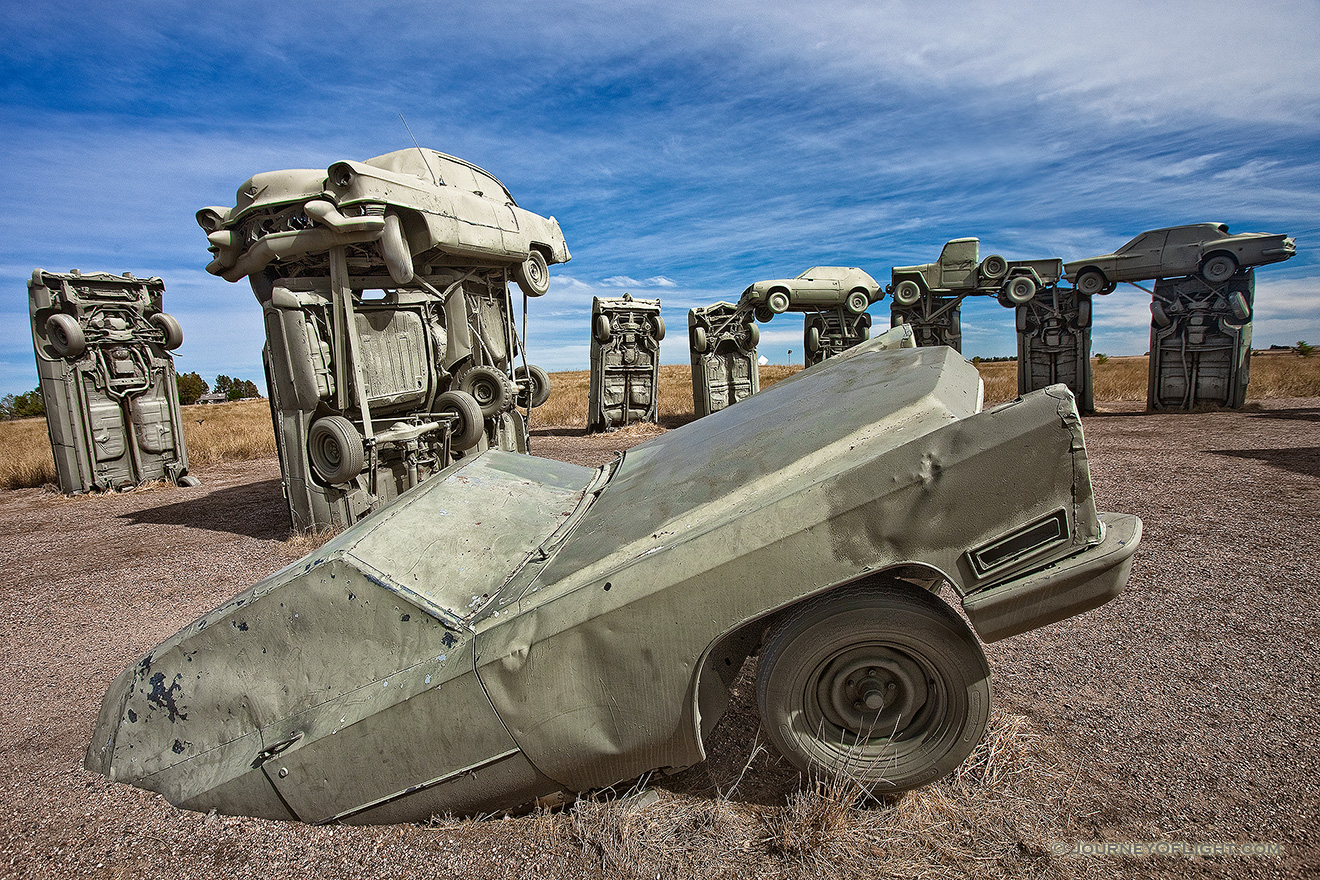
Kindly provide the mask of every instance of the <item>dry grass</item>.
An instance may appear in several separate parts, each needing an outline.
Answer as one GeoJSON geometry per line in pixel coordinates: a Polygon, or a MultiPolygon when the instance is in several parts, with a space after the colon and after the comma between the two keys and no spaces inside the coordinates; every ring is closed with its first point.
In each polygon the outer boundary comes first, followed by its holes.
{"type": "MultiPolygon", "coordinates": [[[[185,443],[193,469],[223,462],[273,457],[276,453],[268,405],[264,399],[213,405],[183,407],[185,443]]],[[[0,488],[36,487],[57,481],[44,418],[0,422],[0,488]]],[[[1320,357],[1302,358],[1291,352],[1267,352],[1252,356],[1248,400],[1320,396],[1320,357]]],[[[533,412],[532,427],[585,428],[590,380],[589,371],[552,373],[552,392],[546,404],[533,412]]],[[[660,370],[660,427],[640,423],[622,430],[625,436],[649,437],[694,419],[689,365],[663,365],[660,370]]],[[[1144,356],[1108,358],[1104,364],[1092,359],[1096,401],[1145,400],[1149,359],[1144,356]]],[[[986,404],[991,405],[1017,397],[1016,362],[985,362],[978,365],[986,386],[986,404]]],[[[759,369],[762,390],[803,369],[799,366],[768,365],[759,369]]]]}
{"type": "MultiPolygon", "coordinates": [[[[624,877],[968,877],[1075,876],[1088,867],[1071,860],[1065,865],[1049,852],[1050,842],[1070,835],[1057,819],[1066,815],[1066,780],[1036,752],[1037,740],[1025,718],[995,712],[986,738],[962,767],[947,779],[901,796],[878,800],[850,778],[842,777],[793,791],[780,806],[740,801],[733,792],[706,798],[645,789],[646,780],[620,798],[607,793],[578,800],[570,809],[556,813],[544,811],[520,821],[546,849],[575,848],[609,876],[624,877]]],[[[767,762],[778,759],[756,747],[749,764],[762,755],[767,762]]]]}
{"type": "Polygon", "coordinates": [[[55,483],[57,479],[45,418],[28,418],[0,422],[0,488],[12,489],[41,486],[48,483],[55,483]]]}
{"type": "Polygon", "coordinates": [[[187,453],[191,467],[211,465],[226,461],[247,460],[276,456],[275,441],[268,400],[263,399],[217,404],[184,406],[182,415],[187,453]]]}

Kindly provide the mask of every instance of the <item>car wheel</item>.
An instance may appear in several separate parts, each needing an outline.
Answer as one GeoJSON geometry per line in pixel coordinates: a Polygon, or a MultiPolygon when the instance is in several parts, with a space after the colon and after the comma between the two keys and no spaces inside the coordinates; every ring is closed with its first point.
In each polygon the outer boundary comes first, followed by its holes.
{"type": "Polygon", "coordinates": [[[384,225],[379,242],[379,249],[390,276],[397,284],[408,284],[414,280],[414,269],[412,253],[403,233],[400,217],[396,214],[390,213],[384,217],[384,225]]]}
{"type": "Polygon", "coordinates": [[[362,436],[351,422],[341,416],[328,416],[319,419],[312,424],[308,436],[308,447],[310,463],[317,476],[327,484],[340,484],[348,482],[361,473],[365,464],[365,454],[362,436]]]}
{"type": "Polygon", "coordinates": [[[988,721],[991,692],[988,663],[973,634],[957,615],[938,598],[918,588],[891,583],[872,583],[848,588],[801,605],[770,629],[757,671],[757,697],[764,730],[778,751],[801,770],[814,776],[846,776],[876,791],[903,791],[940,779],[962,763],[982,738],[988,721]]]}
{"type": "Polygon", "coordinates": [[[653,321],[653,337],[657,342],[665,339],[666,329],[664,320],[662,316],[657,315],[653,321]]]}
{"type": "Polygon", "coordinates": [[[1018,305],[1015,310],[1015,326],[1018,333],[1026,333],[1029,328],[1029,311],[1026,305],[1018,305]]]}
{"type": "Polygon", "coordinates": [[[917,282],[909,279],[901,280],[895,287],[893,295],[894,301],[904,306],[911,306],[916,304],[921,298],[921,289],[917,282]]]}
{"type": "Polygon", "coordinates": [[[1076,290],[1085,295],[1104,294],[1109,284],[1103,272],[1097,269],[1087,269],[1079,273],[1076,279],[1075,286],[1076,290]]]}
{"type": "Polygon", "coordinates": [[[46,334],[51,348],[58,357],[73,359],[80,357],[86,350],[85,335],[78,320],[72,315],[58,313],[50,316],[45,323],[46,334]]]}
{"type": "Polygon", "coordinates": [[[754,316],[759,323],[769,323],[773,318],[775,313],[767,306],[757,306],[754,311],[754,316]]]}
{"type": "Polygon", "coordinates": [[[1231,255],[1220,254],[1207,258],[1200,267],[1200,273],[1203,279],[1212,284],[1222,283],[1230,279],[1236,272],[1238,267],[1235,259],[1231,255]]]}
{"type": "Polygon", "coordinates": [[[493,417],[508,407],[511,396],[508,391],[509,378],[499,369],[485,365],[471,367],[462,373],[458,388],[476,400],[484,417],[493,417]]]}
{"type": "Polygon", "coordinates": [[[182,345],[184,337],[180,323],[171,315],[161,312],[152,315],[149,319],[150,323],[164,332],[163,347],[168,350],[173,350],[178,348],[182,345]]]}
{"type": "Polygon", "coordinates": [[[550,282],[547,262],[543,254],[536,250],[531,250],[528,259],[517,266],[514,272],[515,281],[525,294],[531,297],[538,297],[543,295],[548,291],[550,282]]]}
{"type": "Polygon", "coordinates": [[[612,333],[610,319],[605,315],[597,315],[594,321],[593,330],[594,335],[597,341],[603,344],[610,340],[612,333]]]}
{"type": "Polygon", "coordinates": [[[755,349],[759,343],[760,337],[760,332],[758,327],[755,323],[747,325],[747,340],[746,349],[750,351],[755,349]]]}
{"type": "Polygon", "coordinates": [[[551,382],[548,373],[542,368],[536,365],[528,365],[524,367],[518,367],[515,371],[515,379],[525,386],[525,390],[519,393],[517,401],[518,406],[525,408],[537,408],[544,404],[548,399],[551,389],[551,382]]]}
{"type": "Polygon", "coordinates": [[[480,405],[471,395],[461,391],[447,391],[438,396],[434,410],[439,414],[457,416],[456,421],[450,427],[451,446],[460,451],[468,450],[477,445],[484,436],[484,426],[483,415],[480,405]]]}
{"type": "Polygon", "coordinates": [[[1150,308],[1152,316],[1152,321],[1156,327],[1163,328],[1169,326],[1171,320],[1162,302],[1152,300],[1150,308]]]}
{"type": "Polygon", "coordinates": [[[820,347],[820,329],[815,326],[811,326],[806,331],[804,343],[807,351],[813,353],[819,351],[820,347]]]}
{"type": "Polygon", "coordinates": [[[847,298],[846,303],[846,307],[852,314],[860,314],[866,311],[870,304],[870,299],[865,291],[859,289],[851,292],[847,298]]]}
{"type": "Polygon", "coordinates": [[[708,335],[706,329],[700,326],[691,327],[690,334],[690,343],[692,351],[700,354],[705,353],[708,347],[708,335]]]}
{"type": "Polygon", "coordinates": [[[1009,302],[1015,305],[1022,305],[1033,299],[1037,291],[1037,285],[1033,278],[1026,276],[1017,276],[1009,281],[1005,289],[1005,295],[1009,302]]]}
{"type": "Polygon", "coordinates": [[[1227,304],[1235,319],[1239,322],[1244,323],[1250,319],[1250,308],[1248,303],[1244,294],[1239,291],[1233,291],[1226,295],[1227,304]]]}
{"type": "Polygon", "coordinates": [[[787,293],[781,290],[771,291],[767,299],[767,304],[771,312],[775,314],[781,314],[787,311],[790,305],[790,300],[787,293]]]}
{"type": "Polygon", "coordinates": [[[997,255],[989,255],[980,263],[980,273],[983,279],[990,281],[996,281],[1004,277],[1008,271],[1008,264],[1004,257],[997,255]]]}

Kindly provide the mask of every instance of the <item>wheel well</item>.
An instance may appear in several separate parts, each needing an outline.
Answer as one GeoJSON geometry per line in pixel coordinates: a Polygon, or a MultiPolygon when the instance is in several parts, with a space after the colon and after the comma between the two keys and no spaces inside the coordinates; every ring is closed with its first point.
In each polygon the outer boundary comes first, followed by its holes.
{"type": "Polygon", "coordinates": [[[722,717],[729,704],[729,691],[748,658],[759,650],[766,633],[777,621],[801,605],[844,588],[871,581],[891,582],[899,581],[925,590],[938,597],[942,584],[953,582],[936,568],[920,563],[906,563],[863,574],[804,596],[791,603],[745,622],[726,633],[709,646],[698,664],[692,691],[692,709],[696,727],[695,734],[704,754],[704,740],[722,717]]]}
{"type": "Polygon", "coordinates": [[[1229,258],[1237,265],[1238,260],[1235,254],[1230,251],[1220,249],[1208,253],[1202,256],[1200,264],[1203,265],[1210,260],[1221,256],[1229,258]]]}

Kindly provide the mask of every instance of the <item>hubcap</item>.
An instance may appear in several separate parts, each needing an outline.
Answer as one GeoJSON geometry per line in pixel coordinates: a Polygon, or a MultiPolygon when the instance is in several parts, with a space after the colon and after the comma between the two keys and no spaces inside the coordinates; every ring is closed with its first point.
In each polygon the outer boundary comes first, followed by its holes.
{"type": "Polygon", "coordinates": [[[914,658],[898,650],[877,645],[856,647],[840,653],[828,662],[817,680],[816,701],[825,720],[854,735],[865,739],[894,737],[906,730],[927,703],[929,694],[926,673],[914,658]]]}

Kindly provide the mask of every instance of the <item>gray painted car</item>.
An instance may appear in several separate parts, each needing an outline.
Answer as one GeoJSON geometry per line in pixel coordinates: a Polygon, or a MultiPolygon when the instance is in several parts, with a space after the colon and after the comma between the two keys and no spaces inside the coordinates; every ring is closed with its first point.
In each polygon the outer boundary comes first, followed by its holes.
{"type": "Polygon", "coordinates": [[[756,697],[768,736],[788,760],[809,773],[846,772],[880,791],[908,789],[938,779],[960,765],[982,737],[990,714],[990,672],[981,645],[1095,608],[1122,591],[1142,526],[1134,516],[1096,510],[1080,421],[1070,393],[1058,385],[983,412],[978,370],[947,348],[893,347],[910,330],[897,328],[727,408],[635,447],[598,469],[494,450],[463,460],[178,632],[122,673],[107,692],[86,758],[87,768],[152,791],[187,809],[317,822],[391,822],[510,808],[559,791],[587,790],[699,762],[741,664],[760,645],[756,697]]]}
{"type": "MultiPolygon", "coordinates": [[[[325,171],[294,169],[257,174],[239,187],[233,208],[209,207],[199,210],[196,220],[207,234],[213,258],[206,270],[233,282],[258,272],[274,262],[295,265],[306,258],[323,263],[325,253],[334,245],[370,245],[361,249],[357,259],[379,260],[398,284],[411,282],[415,268],[427,266],[512,266],[519,285],[528,295],[542,295],[548,287],[547,264],[567,262],[571,257],[557,221],[519,208],[501,181],[476,165],[434,150],[417,148],[397,151],[361,162],[339,161],[325,171]]],[[[287,265],[278,274],[291,274],[287,265]]]]}
{"type": "Polygon", "coordinates": [[[757,321],[768,322],[775,315],[790,311],[807,311],[822,307],[841,307],[854,314],[859,314],[884,295],[881,287],[869,274],[855,267],[814,267],[791,279],[774,279],[755,282],[742,292],[739,305],[754,308],[757,321]]]}
{"type": "Polygon", "coordinates": [[[196,477],[190,477],[172,352],[183,344],[183,332],[178,321],[163,311],[164,284],[161,279],[99,273],[50,273],[36,268],[28,282],[33,343],[58,483],[64,494],[135,486],[153,480],[169,480],[183,486],[197,485],[196,477]]]}
{"type": "Polygon", "coordinates": [[[1085,295],[1111,292],[1117,282],[1131,282],[1197,274],[1208,283],[1218,285],[1227,281],[1242,268],[1284,261],[1295,255],[1295,240],[1282,234],[1248,233],[1230,234],[1227,224],[1207,222],[1152,230],[1143,233],[1112,253],[1064,263],[1064,277],[1085,295]]]}

